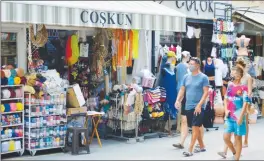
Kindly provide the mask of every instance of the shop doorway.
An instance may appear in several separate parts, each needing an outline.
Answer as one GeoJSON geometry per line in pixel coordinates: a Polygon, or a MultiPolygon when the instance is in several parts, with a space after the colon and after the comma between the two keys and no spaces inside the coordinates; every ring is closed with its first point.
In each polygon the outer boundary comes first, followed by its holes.
{"type": "Polygon", "coordinates": [[[182,39],[182,45],[183,43],[182,47],[182,51],[189,51],[192,57],[197,57],[196,44],[196,39],[192,38],[194,39],[183,38],[185,39],[182,39]]]}

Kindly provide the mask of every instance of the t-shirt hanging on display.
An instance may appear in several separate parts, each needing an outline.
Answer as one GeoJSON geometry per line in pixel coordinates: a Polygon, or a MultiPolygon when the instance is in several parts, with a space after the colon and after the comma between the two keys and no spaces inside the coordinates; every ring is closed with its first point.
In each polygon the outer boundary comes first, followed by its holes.
{"type": "Polygon", "coordinates": [[[88,57],[89,53],[89,44],[87,43],[81,43],[80,46],[80,57],[88,57]]]}

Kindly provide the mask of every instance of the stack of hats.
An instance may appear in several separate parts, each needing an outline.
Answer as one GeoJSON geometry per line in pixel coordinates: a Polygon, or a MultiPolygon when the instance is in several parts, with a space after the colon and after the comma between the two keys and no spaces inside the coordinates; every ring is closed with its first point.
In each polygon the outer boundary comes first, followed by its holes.
{"type": "Polygon", "coordinates": [[[15,68],[17,69],[11,68],[13,67],[9,65],[9,66],[5,67],[7,68],[1,70],[1,85],[18,85],[23,84],[25,83],[24,70],[21,68],[15,68]]]}
{"type": "Polygon", "coordinates": [[[15,89],[13,88],[3,88],[1,91],[1,97],[2,99],[17,98],[22,98],[23,96],[23,90],[20,88],[15,89]]]}
{"type": "Polygon", "coordinates": [[[28,75],[26,76],[27,80],[26,84],[24,88],[24,91],[32,94],[36,94],[34,95],[38,98],[42,97],[44,93],[43,91],[43,87],[44,83],[46,80],[47,79],[40,74],[33,74],[35,73],[28,75]]]}

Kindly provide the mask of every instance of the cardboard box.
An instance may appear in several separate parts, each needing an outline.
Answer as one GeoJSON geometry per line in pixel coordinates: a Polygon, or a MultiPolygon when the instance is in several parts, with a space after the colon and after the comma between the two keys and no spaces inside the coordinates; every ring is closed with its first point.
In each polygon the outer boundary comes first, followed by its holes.
{"type": "Polygon", "coordinates": [[[81,107],[79,108],[68,108],[67,111],[67,115],[69,116],[73,114],[86,113],[87,111],[87,107],[81,107]]]}
{"type": "Polygon", "coordinates": [[[77,108],[81,107],[85,104],[85,100],[81,90],[79,84],[75,84],[73,85],[68,88],[67,95],[67,107],[70,108],[77,108]]]}

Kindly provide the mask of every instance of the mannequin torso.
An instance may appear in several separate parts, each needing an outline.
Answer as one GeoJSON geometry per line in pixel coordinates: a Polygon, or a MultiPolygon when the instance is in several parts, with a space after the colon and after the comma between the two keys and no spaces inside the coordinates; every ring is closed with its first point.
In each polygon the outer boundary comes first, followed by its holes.
{"type": "Polygon", "coordinates": [[[170,115],[173,119],[176,118],[176,107],[175,109],[174,104],[175,102],[177,97],[177,93],[176,88],[177,88],[176,75],[176,70],[175,66],[171,63],[169,63],[173,61],[173,59],[172,58],[168,58],[167,62],[163,69],[162,70],[162,79],[161,86],[165,88],[166,90],[166,102],[169,106],[170,110],[170,115]]]}
{"type": "Polygon", "coordinates": [[[238,56],[248,56],[247,47],[249,44],[250,38],[246,38],[245,35],[243,35],[239,38],[236,38],[236,45],[239,47],[238,52],[238,56]]]}
{"type": "Polygon", "coordinates": [[[211,86],[215,86],[215,65],[213,59],[208,60],[208,59],[204,61],[203,60],[204,66],[204,74],[207,75],[211,86]]]}

